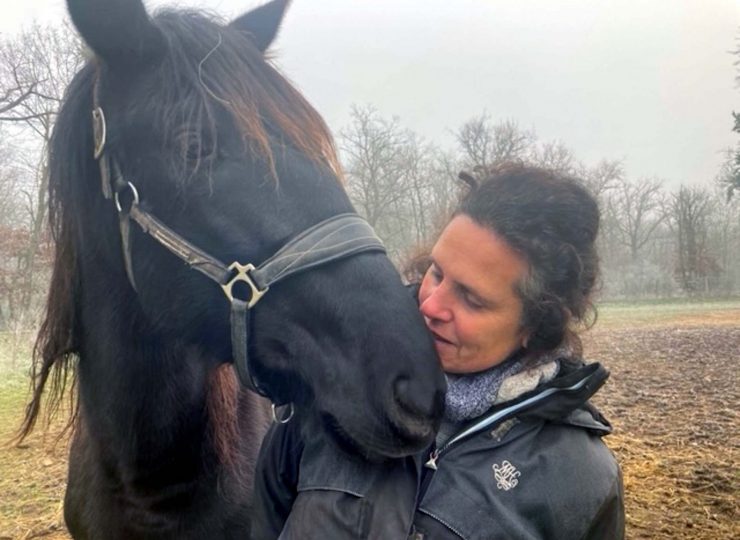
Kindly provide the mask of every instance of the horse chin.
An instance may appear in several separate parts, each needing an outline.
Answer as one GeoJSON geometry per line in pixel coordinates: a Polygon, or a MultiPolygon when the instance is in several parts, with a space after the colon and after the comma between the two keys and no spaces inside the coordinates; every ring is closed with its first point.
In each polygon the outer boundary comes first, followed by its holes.
{"type": "Polygon", "coordinates": [[[386,421],[375,429],[362,429],[357,427],[356,422],[342,421],[330,412],[323,411],[318,413],[322,426],[336,444],[349,454],[360,456],[371,462],[379,462],[415,454],[426,449],[431,442],[434,432],[431,426],[424,431],[423,435],[417,432],[413,434],[396,429],[390,422],[386,421]]]}

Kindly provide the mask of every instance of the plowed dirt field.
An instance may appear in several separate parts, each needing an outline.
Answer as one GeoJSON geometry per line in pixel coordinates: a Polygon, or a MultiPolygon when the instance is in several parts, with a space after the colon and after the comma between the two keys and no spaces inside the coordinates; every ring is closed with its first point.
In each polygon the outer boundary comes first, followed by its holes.
{"type": "MultiPolygon", "coordinates": [[[[615,426],[615,433],[606,439],[622,465],[626,489],[627,535],[628,539],[702,539],[709,540],[740,539],[740,337],[740,302],[721,302],[709,304],[685,304],[622,306],[603,306],[598,324],[583,336],[587,358],[603,362],[613,375],[594,401],[615,426]]],[[[66,442],[53,443],[62,423],[52,423],[44,437],[42,428],[20,446],[0,446],[0,539],[66,539],[61,511],[66,469],[66,442]]],[[[0,362],[0,442],[9,441],[22,415],[26,384],[17,364],[11,369],[0,362]]]]}

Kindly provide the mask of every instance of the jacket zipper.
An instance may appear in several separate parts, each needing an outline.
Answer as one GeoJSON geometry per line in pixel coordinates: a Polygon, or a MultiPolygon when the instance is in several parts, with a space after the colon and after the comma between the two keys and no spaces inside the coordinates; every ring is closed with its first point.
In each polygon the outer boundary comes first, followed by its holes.
{"type": "Polygon", "coordinates": [[[474,425],[464,430],[452,438],[440,448],[436,448],[430,452],[429,458],[425,464],[425,467],[435,472],[438,468],[437,462],[454,444],[470,436],[490,427],[494,424],[514,416],[519,413],[538,404],[545,399],[556,393],[578,391],[588,382],[591,376],[587,376],[569,387],[561,388],[547,388],[540,393],[521,402],[502,409],[483,419],[474,425]]]}

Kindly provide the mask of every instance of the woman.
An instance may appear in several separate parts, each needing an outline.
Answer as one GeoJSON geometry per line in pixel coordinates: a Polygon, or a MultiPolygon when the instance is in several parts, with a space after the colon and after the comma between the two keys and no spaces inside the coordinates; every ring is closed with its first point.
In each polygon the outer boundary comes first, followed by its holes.
{"type": "Polygon", "coordinates": [[[309,423],[274,427],[264,444],[257,483],[257,526],[254,538],[513,539],[599,539],[624,538],[623,489],[618,464],[601,440],[612,428],[588,401],[608,377],[600,364],[586,364],[579,358],[580,344],[572,326],[585,321],[592,310],[591,295],[599,271],[595,245],[600,215],[595,200],[577,181],[543,169],[509,164],[493,171],[480,183],[463,176],[472,186],[432,249],[430,265],[417,292],[420,306],[448,380],[446,411],[434,448],[420,456],[378,464],[364,461],[314,435],[309,423]]]}

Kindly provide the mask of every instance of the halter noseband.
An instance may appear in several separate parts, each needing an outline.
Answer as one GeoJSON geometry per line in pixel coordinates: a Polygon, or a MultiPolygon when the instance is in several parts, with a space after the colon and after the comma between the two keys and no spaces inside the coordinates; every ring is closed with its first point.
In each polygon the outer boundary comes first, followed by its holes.
{"type": "Polygon", "coordinates": [[[125,180],[117,160],[106,151],[107,128],[104,113],[99,104],[96,80],[94,95],[93,123],[95,143],[94,156],[100,166],[101,188],[104,198],[114,200],[118,215],[126,273],[134,291],[136,287],[133,273],[130,243],[130,223],[132,219],[147,234],[193,269],[202,273],[220,285],[230,304],[231,342],[233,360],[242,385],[264,396],[269,397],[259,385],[250,370],[248,350],[249,320],[250,310],[267,292],[272,285],[296,273],[368,251],[385,252],[385,247],[367,222],[356,214],[339,214],[314,225],[291,239],[271,257],[258,266],[251,263],[245,264],[235,261],[227,265],[183,238],[150,213],[140,207],[138,190],[132,182],[125,180]],[[234,286],[240,282],[246,284],[250,292],[249,298],[242,299],[234,296],[234,286]],[[121,202],[128,191],[127,203],[121,202]]]}

